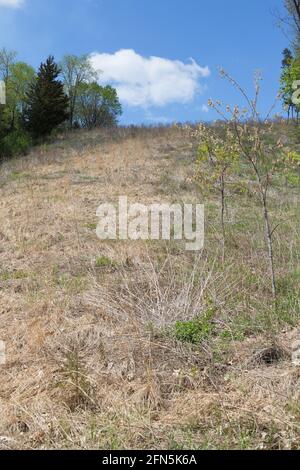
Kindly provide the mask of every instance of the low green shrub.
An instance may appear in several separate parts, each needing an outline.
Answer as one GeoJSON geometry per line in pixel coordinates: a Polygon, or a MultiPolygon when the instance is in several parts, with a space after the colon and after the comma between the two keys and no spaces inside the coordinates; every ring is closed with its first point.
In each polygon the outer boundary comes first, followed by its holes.
{"type": "Polygon", "coordinates": [[[96,258],[95,264],[96,268],[103,268],[112,267],[114,266],[114,262],[112,260],[105,256],[100,256],[96,258]]]}
{"type": "Polygon", "coordinates": [[[188,321],[179,321],[175,324],[174,333],[175,338],[179,341],[186,343],[190,343],[196,345],[207,339],[212,335],[214,330],[214,326],[213,319],[216,312],[215,308],[211,308],[200,316],[192,320],[188,321]]]}
{"type": "Polygon", "coordinates": [[[8,158],[16,156],[25,155],[28,153],[32,144],[31,139],[28,134],[23,131],[18,130],[11,133],[1,139],[0,144],[0,158],[8,158]]]}

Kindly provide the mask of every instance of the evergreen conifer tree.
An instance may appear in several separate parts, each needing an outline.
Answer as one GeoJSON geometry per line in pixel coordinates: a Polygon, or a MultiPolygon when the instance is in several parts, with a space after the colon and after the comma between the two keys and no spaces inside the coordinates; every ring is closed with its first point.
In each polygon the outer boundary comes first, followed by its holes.
{"type": "Polygon", "coordinates": [[[39,70],[36,81],[31,86],[30,90],[27,96],[27,105],[24,113],[25,123],[28,130],[34,138],[44,137],[50,134],[56,127],[64,122],[68,119],[68,113],[69,101],[67,95],[65,94],[62,82],[58,80],[60,70],[58,66],[55,62],[53,56],[49,56],[46,62],[41,64],[39,70]]]}

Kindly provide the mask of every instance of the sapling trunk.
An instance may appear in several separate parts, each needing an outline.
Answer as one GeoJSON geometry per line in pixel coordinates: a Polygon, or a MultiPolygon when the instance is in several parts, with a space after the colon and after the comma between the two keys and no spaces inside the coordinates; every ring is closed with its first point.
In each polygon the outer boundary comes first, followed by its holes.
{"type": "Polygon", "coordinates": [[[250,157],[250,161],[255,172],[259,185],[259,191],[261,196],[263,217],[264,221],[265,228],[264,230],[268,253],[267,251],[268,258],[270,277],[273,297],[276,301],[277,296],[276,279],[274,261],[273,238],[273,232],[271,226],[269,214],[267,200],[268,202],[268,185],[269,181],[268,176],[265,184],[263,182],[260,171],[257,165],[254,160],[250,157]]]}
{"type": "Polygon", "coordinates": [[[225,219],[225,183],[224,174],[222,171],[220,180],[221,186],[221,219],[222,239],[222,259],[223,263],[225,262],[225,258],[226,240],[225,219]]]}
{"type": "Polygon", "coordinates": [[[272,293],[275,300],[277,296],[276,276],[275,273],[274,261],[273,240],[272,234],[273,235],[271,228],[268,209],[267,204],[267,198],[266,193],[262,193],[263,214],[264,218],[265,226],[265,236],[267,244],[268,250],[268,256],[269,266],[271,279],[272,289],[272,293]]]}

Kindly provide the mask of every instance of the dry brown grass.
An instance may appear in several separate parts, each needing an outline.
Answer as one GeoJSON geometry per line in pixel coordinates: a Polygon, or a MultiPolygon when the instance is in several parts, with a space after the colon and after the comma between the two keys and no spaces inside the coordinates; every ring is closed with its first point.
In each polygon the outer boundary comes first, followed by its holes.
{"type": "MultiPolygon", "coordinates": [[[[112,132],[79,132],[61,137],[53,144],[37,148],[27,157],[2,164],[0,170],[0,339],[6,342],[7,363],[0,367],[0,449],[76,448],[91,449],[158,448],[298,448],[300,435],[299,370],[292,365],[290,357],[292,342],[300,337],[294,310],[292,327],[275,320],[272,331],[268,328],[270,296],[267,284],[261,239],[257,236],[255,212],[252,227],[245,228],[241,236],[232,235],[228,264],[224,267],[220,265],[216,204],[212,195],[207,249],[199,256],[185,252],[181,243],[100,242],[95,235],[96,209],[101,202],[116,201],[119,195],[126,195],[134,202],[172,201],[194,201],[198,196],[193,182],[195,145],[185,129],[122,129],[112,132]],[[217,309],[213,336],[196,347],[175,341],[171,328],[177,320],[189,320],[205,311],[212,303],[217,309]],[[283,353],[268,363],[264,351],[274,345],[283,353]],[[103,255],[112,261],[110,266],[97,266],[96,260],[103,255]],[[248,317],[257,315],[258,330],[251,331],[248,317]],[[236,319],[247,313],[247,326],[236,327],[236,319]]],[[[279,272],[283,276],[298,264],[299,234],[286,244],[286,233],[278,233],[279,272]]],[[[232,226],[243,218],[234,204],[229,215],[232,226]]],[[[283,210],[299,196],[294,193],[281,200],[283,210]]],[[[292,220],[285,232],[298,231],[292,220]]]]}

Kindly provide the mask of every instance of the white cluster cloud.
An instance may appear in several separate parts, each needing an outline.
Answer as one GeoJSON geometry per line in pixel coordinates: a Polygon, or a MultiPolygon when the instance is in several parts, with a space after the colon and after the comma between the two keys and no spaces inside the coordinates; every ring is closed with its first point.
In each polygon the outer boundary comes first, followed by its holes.
{"type": "Polygon", "coordinates": [[[0,8],[1,6],[13,8],[18,8],[22,6],[24,2],[24,0],[0,0],[0,8]]]}
{"type": "Polygon", "coordinates": [[[131,49],[123,49],[113,54],[101,53],[95,53],[91,54],[90,59],[94,68],[99,71],[99,82],[104,83],[111,83],[116,87],[121,101],[126,104],[133,106],[147,107],[154,106],[163,106],[174,103],[188,103],[193,99],[198,91],[201,91],[201,86],[198,80],[210,76],[210,71],[208,67],[201,67],[192,59],[186,64],[178,60],[171,60],[155,56],[147,58],[140,55],[131,49]]]}

